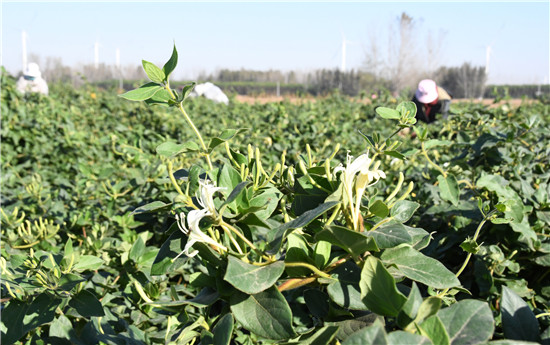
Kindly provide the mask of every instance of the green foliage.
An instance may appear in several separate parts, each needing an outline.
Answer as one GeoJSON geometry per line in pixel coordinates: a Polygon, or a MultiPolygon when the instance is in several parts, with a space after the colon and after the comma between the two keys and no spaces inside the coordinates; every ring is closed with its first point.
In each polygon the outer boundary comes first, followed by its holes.
{"type": "Polygon", "coordinates": [[[370,105],[338,97],[313,102],[223,105],[187,97],[195,84],[172,90],[169,78],[177,64],[176,48],[163,68],[143,60],[144,69],[151,81],[118,97],[105,90],[52,88],[50,97],[17,94],[12,77],[2,74],[2,257],[2,343],[11,343],[202,344],[344,344],[367,343],[394,344],[516,344],[548,340],[550,287],[548,283],[550,248],[549,107],[539,102],[513,110],[468,104],[454,105],[449,119],[429,127],[414,124],[414,103],[370,105]],[[403,135],[403,128],[414,126],[416,138],[403,135]]]}

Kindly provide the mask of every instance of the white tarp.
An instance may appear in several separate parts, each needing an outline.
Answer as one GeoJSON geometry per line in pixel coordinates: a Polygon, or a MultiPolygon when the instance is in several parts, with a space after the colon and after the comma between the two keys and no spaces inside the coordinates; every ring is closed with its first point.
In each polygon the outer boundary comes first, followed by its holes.
{"type": "Polygon", "coordinates": [[[227,105],[229,102],[228,98],[219,87],[210,82],[207,82],[202,84],[197,84],[194,88],[193,93],[192,91],[191,96],[202,96],[213,101],[217,103],[223,103],[227,105]]]}

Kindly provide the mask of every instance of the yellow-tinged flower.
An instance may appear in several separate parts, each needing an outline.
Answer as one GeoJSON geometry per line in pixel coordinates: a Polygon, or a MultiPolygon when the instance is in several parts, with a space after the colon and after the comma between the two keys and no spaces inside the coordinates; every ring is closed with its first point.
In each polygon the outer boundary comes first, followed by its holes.
{"type": "Polygon", "coordinates": [[[379,179],[386,177],[385,173],[379,169],[380,162],[376,162],[371,170],[372,159],[368,158],[368,153],[365,153],[354,159],[348,153],[346,167],[340,166],[336,168],[334,172],[342,171],[340,178],[343,184],[344,192],[343,199],[344,207],[349,207],[355,231],[359,229],[360,209],[361,199],[366,188],[378,182],[379,179]]]}

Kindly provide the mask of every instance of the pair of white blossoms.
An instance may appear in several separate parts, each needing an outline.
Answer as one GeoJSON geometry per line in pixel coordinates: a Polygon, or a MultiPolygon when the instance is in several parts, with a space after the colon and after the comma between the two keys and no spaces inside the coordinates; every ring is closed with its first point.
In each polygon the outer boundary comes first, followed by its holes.
{"type": "MultiPolygon", "coordinates": [[[[380,163],[379,161],[373,164],[373,160],[368,157],[368,153],[359,156],[353,161],[353,157],[348,154],[346,168],[341,165],[334,169],[334,173],[341,172],[340,178],[343,184],[343,199],[344,207],[348,208],[353,222],[353,226],[355,230],[359,230],[360,209],[361,199],[367,187],[371,186],[378,182],[380,178],[386,178],[385,173],[379,169],[380,163]]],[[[195,210],[191,210],[187,215],[183,212],[176,214],[176,219],[178,227],[184,234],[188,235],[188,239],[183,251],[177,255],[174,260],[185,253],[189,258],[194,256],[199,252],[196,250],[190,251],[192,247],[195,243],[200,242],[211,245],[222,250],[227,250],[227,248],[219,243],[202,231],[200,229],[199,224],[202,218],[209,217],[218,218],[218,212],[214,204],[213,197],[216,192],[225,188],[215,186],[210,180],[199,180],[199,189],[198,202],[201,208],[195,210]]]]}

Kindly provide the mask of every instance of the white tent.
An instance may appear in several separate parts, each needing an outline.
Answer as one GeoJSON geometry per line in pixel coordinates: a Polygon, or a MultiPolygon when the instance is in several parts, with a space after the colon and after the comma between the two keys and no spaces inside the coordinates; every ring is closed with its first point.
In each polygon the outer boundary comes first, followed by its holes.
{"type": "Polygon", "coordinates": [[[207,82],[202,84],[197,84],[194,88],[193,93],[192,91],[191,96],[202,96],[213,101],[217,103],[223,103],[227,105],[229,102],[228,98],[219,87],[210,82],[207,82]]]}

